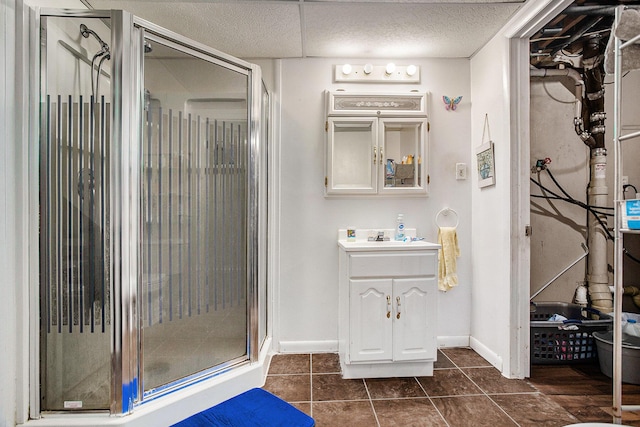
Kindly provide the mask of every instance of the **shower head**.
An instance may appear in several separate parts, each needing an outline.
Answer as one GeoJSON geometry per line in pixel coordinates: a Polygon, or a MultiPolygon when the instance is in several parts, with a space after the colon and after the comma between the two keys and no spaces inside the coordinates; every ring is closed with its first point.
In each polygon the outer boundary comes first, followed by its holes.
{"type": "Polygon", "coordinates": [[[85,38],[89,38],[90,35],[93,35],[101,45],[101,50],[98,55],[102,55],[106,53],[108,54],[110,50],[108,44],[103,41],[98,35],[97,33],[90,29],[84,24],[80,24],[80,31],[81,35],[85,38]]]}
{"type": "Polygon", "coordinates": [[[88,28],[85,24],[80,24],[80,33],[84,38],[88,38],[92,34],[100,44],[101,47],[99,51],[95,53],[91,61],[91,78],[92,96],[97,99],[99,92],[99,82],[102,65],[105,60],[111,60],[109,45],[102,40],[96,32],[88,28]],[[95,81],[93,77],[94,65],[97,58],[100,58],[96,74],[95,81]]]}

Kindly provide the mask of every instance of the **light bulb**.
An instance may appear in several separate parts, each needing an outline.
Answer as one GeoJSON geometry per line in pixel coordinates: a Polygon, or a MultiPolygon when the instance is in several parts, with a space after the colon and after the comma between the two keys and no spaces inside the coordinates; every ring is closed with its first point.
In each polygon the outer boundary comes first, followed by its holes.
{"type": "Polygon", "coordinates": [[[369,74],[373,71],[373,65],[371,64],[365,64],[363,69],[364,73],[368,75],[369,74]]]}
{"type": "Polygon", "coordinates": [[[416,74],[417,70],[417,67],[414,65],[408,65],[406,69],[406,72],[408,76],[412,76],[416,74]]]}
{"type": "Polygon", "coordinates": [[[386,70],[385,70],[387,75],[388,75],[392,74],[395,70],[395,68],[396,68],[394,63],[390,63],[386,65],[386,70]]]}
{"type": "Polygon", "coordinates": [[[349,64],[344,64],[342,67],[342,73],[346,75],[350,74],[352,70],[352,66],[349,64]]]}

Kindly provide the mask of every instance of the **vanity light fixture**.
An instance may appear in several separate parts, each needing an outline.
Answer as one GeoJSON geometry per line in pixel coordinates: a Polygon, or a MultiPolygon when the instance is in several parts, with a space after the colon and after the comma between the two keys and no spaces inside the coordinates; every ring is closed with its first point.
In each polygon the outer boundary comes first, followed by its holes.
{"type": "Polygon", "coordinates": [[[385,72],[388,75],[390,75],[394,73],[396,69],[396,65],[393,63],[389,63],[386,65],[385,72]]]}
{"type": "Polygon", "coordinates": [[[411,64],[409,65],[397,65],[393,63],[389,63],[385,65],[376,65],[369,62],[364,64],[337,64],[334,68],[334,82],[362,82],[385,83],[420,83],[420,66],[411,64]]]}

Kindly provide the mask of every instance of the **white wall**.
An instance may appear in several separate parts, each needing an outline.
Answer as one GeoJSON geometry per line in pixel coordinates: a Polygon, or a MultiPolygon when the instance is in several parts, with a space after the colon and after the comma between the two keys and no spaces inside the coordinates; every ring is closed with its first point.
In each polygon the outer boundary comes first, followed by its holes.
{"type": "MultiPolygon", "coordinates": [[[[438,295],[438,335],[442,344],[467,345],[470,330],[471,294],[471,221],[470,194],[471,180],[457,181],[455,177],[455,163],[466,162],[471,173],[470,138],[470,91],[469,61],[464,59],[436,59],[416,61],[422,68],[422,85],[358,84],[337,84],[332,81],[333,65],[348,60],[310,59],[285,59],[281,67],[281,140],[278,176],[280,187],[280,252],[275,254],[280,273],[275,283],[276,307],[275,341],[281,351],[336,350],[338,310],[338,266],[337,229],[353,224],[358,228],[394,228],[397,213],[405,213],[406,227],[417,228],[418,234],[431,241],[436,241],[437,231],[434,219],[440,208],[451,207],[458,212],[460,220],[458,229],[461,255],[458,261],[459,287],[438,295]],[[429,173],[431,177],[430,193],[427,198],[356,197],[333,199],[324,197],[324,163],[325,131],[324,91],[340,89],[352,91],[396,91],[416,89],[430,92],[430,148],[429,173]],[[456,112],[446,111],[442,99],[443,94],[450,97],[462,95],[463,99],[456,112]]],[[[351,63],[365,62],[352,59],[351,63]]]]}
{"type": "Polygon", "coordinates": [[[511,258],[510,226],[511,222],[510,208],[511,160],[508,93],[508,67],[509,61],[508,38],[496,37],[471,60],[471,87],[473,100],[472,119],[472,138],[468,149],[472,151],[481,144],[486,115],[488,120],[491,137],[495,145],[495,186],[478,188],[476,175],[472,174],[471,202],[473,210],[471,225],[473,231],[472,248],[473,281],[471,326],[472,344],[500,370],[505,369],[509,359],[510,268],[511,258]]]}
{"type": "MultiPolygon", "coordinates": [[[[567,192],[577,199],[586,202],[586,189],[589,179],[589,149],[575,133],[573,122],[575,111],[574,102],[575,98],[574,81],[566,78],[532,78],[531,83],[531,162],[549,157],[552,161],[548,166],[553,175],[567,192]]],[[[531,198],[531,223],[533,231],[531,238],[531,290],[533,294],[583,253],[580,243],[586,243],[586,211],[578,206],[557,200],[550,203],[545,199],[531,198]]],[[[585,259],[564,274],[537,297],[534,301],[552,301],[571,302],[577,283],[585,280],[585,259]]],[[[559,194],[562,192],[555,186],[547,173],[543,171],[540,175],[540,180],[544,186],[559,194]]],[[[535,195],[543,194],[536,184],[531,183],[531,193],[535,195]]],[[[533,179],[538,179],[537,174],[532,174],[533,179]]]]}
{"type": "Polygon", "coordinates": [[[471,345],[491,362],[507,377],[525,377],[529,375],[529,324],[530,241],[525,232],[525,226],[530,224],[529,182],[530,166],[529,139],[530,94],[529,81],[529,47],[528,38],[563,10],[572,0],[539,0],[526,3],[491,41],[475,54],[471,61],[471,86],[474,103],[472,113],[472,149],[481,144],[485,115],[489,118],[492,136],[495,143],[496,183],[494,187],[479,189],[474,182],[472,186],[473,232],[472,254],[473,280],[471,331],[471,345]]]}

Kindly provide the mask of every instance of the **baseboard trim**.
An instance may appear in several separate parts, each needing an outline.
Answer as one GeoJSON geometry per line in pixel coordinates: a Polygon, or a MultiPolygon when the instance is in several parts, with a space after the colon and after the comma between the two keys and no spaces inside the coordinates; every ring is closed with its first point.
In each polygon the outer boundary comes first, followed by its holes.
{"type": "Polygon", "coordinates": [[[467,334],[466,336],[437,336],[437,344],[438,348],[442,348],[465,347],[470,347],[470,338],[467,334]]]}
{"type": "Polygon", "coordinates": [[[497,369],[504,375],[503,370],[503,361],[501,357],[486,346],[476,339],[470,336],[470,347],[497,369]]]}
{"type": "Polygon", "coordinates": [[[338,353],[338,340],[327,340],[325,341],[279,341],[279,353],[283,354],[308,353],[338,353]]]}

